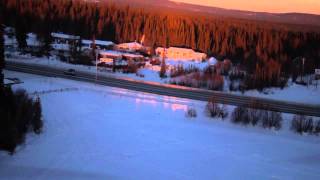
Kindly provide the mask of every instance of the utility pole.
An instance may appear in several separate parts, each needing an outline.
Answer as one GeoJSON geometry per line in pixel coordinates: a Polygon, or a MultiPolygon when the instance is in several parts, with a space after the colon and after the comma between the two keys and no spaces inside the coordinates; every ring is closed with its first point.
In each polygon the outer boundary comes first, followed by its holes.
{"type": "Polygon", "coordinates": [[[300,80],[302,83],[303,79],[302,80],[304,73],[305,60],[306,60],[303,56],[302,61],[302,72],[300,80]]]}
{"type": "Polygon", "coordinates": [[[95,75],[96,82],[97,84],[98,76],[98,51],[96,48],[95,53],[96,51],[95,55],[95,59],[96,69],[96,77],[95,75]]]}
{"type": "Polygon", "coordinates": [[[97,84],[98,74],[98,51],[96,47],[95,39],[95,35],[93,35],[92,44],[92,48],[95,58],[96,73],[95,74],[95,81],[97,84]]]}

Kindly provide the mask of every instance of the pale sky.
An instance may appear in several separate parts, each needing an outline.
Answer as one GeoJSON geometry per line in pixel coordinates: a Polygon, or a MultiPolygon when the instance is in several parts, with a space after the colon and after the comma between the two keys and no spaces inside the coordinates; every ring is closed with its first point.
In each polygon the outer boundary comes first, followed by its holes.
{"type": "Polygon", "coordinates": [[[259,12],[267,12],[278,13],[295,12],[306,13],[319,14],[320,16],[320,0],[172,0],[172,1],[189,3],[194,4],[198,4],[202,5],[219,7],[228,9],[245,10],[259,12]]]}

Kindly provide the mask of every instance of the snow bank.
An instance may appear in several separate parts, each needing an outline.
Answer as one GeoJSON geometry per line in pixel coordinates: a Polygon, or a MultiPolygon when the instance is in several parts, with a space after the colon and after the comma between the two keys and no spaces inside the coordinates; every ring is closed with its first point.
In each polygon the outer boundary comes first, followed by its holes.
{"type": "MultiPolygon", "coordinates": [[[[270,98],[271,99],[289,101],[294,102],[298,102],[308,104],[320,105],[320,80],[319,82],[319,86],[313,86],[313,85],[308,87],[300,85],[293,83],[289,86],[285,88],[282,90],[279,88],[267,88],[264,92],[260,92],[256,90],[245,91],[244,95],[256,97],[270,98]]],[[[236,94],[241,94],[240,92],[236,92],[236,94]]]]}

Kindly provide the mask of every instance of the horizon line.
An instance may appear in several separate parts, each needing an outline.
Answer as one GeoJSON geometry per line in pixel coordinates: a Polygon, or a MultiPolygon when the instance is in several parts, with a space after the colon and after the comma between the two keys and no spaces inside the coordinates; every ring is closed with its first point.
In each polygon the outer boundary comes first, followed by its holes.
{"type": "MultiPolygon", "coordinates": [[[[257,13],[261,13],[280,14],[291,14],[289,13],[306,14],[320,16],[320,0],[319,3],[319,9],[315,10],[316,9],[310,10],[293,10],[289,9],[285,10],[279,10],[282,8],[276,8],[272,10],[271,10],[256,8],[258,10],[254,10],[249,7],[245,8],[246,7],[239,8],[227,7],[223,5],[214,5],[214,2],[211,1],[209,5],[208,3],[210,2],[202,2],[207,0],[198,0],[195,2],[194,3],[195,0],[168,0],[170,1],[178,4],[181,3],[193,5],[196,5],[206,7],[220,8],[222,9],[238,11],[244,11],[257,13]]],[[[230,1],[235,1],[233,0],[227,0],[230,1]]]]}

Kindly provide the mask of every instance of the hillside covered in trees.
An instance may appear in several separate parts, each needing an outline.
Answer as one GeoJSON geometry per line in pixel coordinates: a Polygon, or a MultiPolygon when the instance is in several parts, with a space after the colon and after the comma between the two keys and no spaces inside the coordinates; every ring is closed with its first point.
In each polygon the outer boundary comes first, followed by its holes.
{"type": "Polygon", "coordinates": [[[194,49],[222,59],[227,58],[231,59],[235,63],[239,63],[245,67],[250,73],[254,73],[258,71],[270,71],[270,75],[280,71],[287,76],[296,72],[300,62],[293,59],[305,57],[306,61],[304,73],[313,73],[315,68],[320,66],[319,60],[320,56],[320,33],[319,29],[306,28],[299,26],[274,23],[207,16],[200,15],[196,16],[186,13],[167,11],[154,11],[147,9],[119,5],[108,2],[93,3],[77,0],[44,0],[40,1],[28,0],[21,1],[17,0],[2,0],[4,9],[5,25],[16,27],[17,38],[23,45],[24,37],[26,32],[36,32],[45,42],[50,43],[50,33],[56,31],[79,35],[84,38],[90,38],[94,35],[99,38],[116,42],[125,42],[139,40],[144,34],[146,38],[146,44],[152,47],[163,46],[169,46],[186,47],[194,49]],[[275,72],[271,72],[273,68],[275,72]]]}

